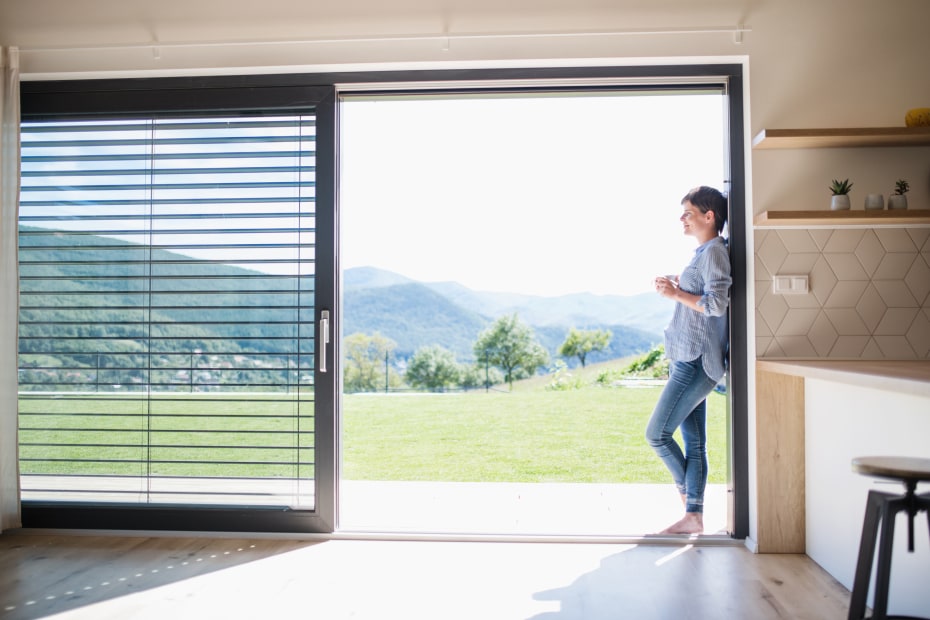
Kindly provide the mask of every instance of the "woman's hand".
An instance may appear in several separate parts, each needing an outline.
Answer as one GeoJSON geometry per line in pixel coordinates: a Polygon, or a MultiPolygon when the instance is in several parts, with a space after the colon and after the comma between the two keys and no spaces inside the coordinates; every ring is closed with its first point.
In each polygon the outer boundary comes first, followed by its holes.
{"type": "Polygon", "coordinates": [[[704,314],[704,307],[697,305],[702,296],[688,293],[680,289],[678,285],[678,276],[659,276],[653,279],[654,285],[657,292],[664,297],[671,299],[686,306],[691,309],[704,314]]]}
{"type": "Polygon", "coordinates": [[[653,281],[656,292],[657,292],[664,297],[675,299],[678,292],[678,282],[677,276],[657,276],[653,281]]]}

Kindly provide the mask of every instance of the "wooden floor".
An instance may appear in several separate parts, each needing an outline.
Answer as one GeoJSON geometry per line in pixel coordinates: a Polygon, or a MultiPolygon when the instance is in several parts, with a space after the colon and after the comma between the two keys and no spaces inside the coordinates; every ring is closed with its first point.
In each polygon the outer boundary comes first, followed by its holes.
{"type": "Polygon", "coordinates": [[[780,618],[825,620],[845,618],[849,592],[804,555],[753,555],[742,546],[591,544],[523,542],[457,542],[374,540],[304,540],[50,535],[18,532],[0,534],[0,619],[48,618],[108,620],[146,619],[177,620],[307,618],[317,620],[455,620],[696,619],[760,620],[780,618]]]}

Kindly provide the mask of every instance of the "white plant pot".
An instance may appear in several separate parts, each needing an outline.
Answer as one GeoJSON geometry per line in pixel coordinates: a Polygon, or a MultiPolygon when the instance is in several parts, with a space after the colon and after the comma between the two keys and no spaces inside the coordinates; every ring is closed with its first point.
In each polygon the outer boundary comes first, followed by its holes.
{"type": "Polygon", "coordinates": [[[833,195],[831,202],[831,210],[849,210],[851,207],[851,205],[849,196],[845,194],[839,195],[833,195]]]}
{"type": "Polygon", "coordinates": [[[894,194],[889,196],[888,203],[888,209],[908,209],[907,200],[907,196],[902,194],[894,194]]]}
{"type": "Polygon", "coordinates": [[[882,194],[868,194],[865,199],[864,206],[865,210],[880,210],[884,209],[884,199],[882,194]]]}

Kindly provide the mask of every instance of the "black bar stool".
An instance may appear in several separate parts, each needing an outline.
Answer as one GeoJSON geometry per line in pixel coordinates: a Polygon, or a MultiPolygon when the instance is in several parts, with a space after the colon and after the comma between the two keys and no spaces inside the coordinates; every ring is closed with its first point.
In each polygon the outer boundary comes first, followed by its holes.
{"type": "Polygon", "coordinates": [[[907,491],[903,495],[887,493],[871,490],[868,496],[857,564],[850,602],[848,620],[864,620],[866,611],[866,605],[870,584],[873,559],[880,526],[881,532],[878,556],[872,620],[900,619],[929,620],[908,616],[887,616],[887,610],[895,519],[898,512],[906,511],[908,519],[908,551],[914,552],[914,518],[919,512],[927,511],[928,523],[930,527],[930,494],[916,495],[917,482],[930,481],[930,459],[901,457],[860,457],[852,460],[852,471],[865,475],[903,482],[907,491]]]}

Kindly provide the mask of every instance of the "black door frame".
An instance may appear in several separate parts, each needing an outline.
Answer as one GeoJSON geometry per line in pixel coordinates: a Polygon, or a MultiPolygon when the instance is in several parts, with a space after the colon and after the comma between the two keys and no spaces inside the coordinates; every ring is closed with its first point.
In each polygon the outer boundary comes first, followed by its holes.
{"type": "MultiPolygon", "coordinates": [[[[445,84],[454,91],[456,83],[483,82],[532,80],[617,79],[630,80],[658,78],[715,84],[725,83],[728,95],[730,231],[732,262],[731,317],[748,318],[746,199],[743,106],[743,66],[739,64],[692,65],[419,70],[309,74],[25,82],[21,86],[23,120],[37,120],[61,117],[129,116],[171,110],[176,112],[307,109],[314,106],[317,117],[317,246],[315,316],[328,309],[331,338],[326,351],[327,372],[316,371],[316,469],[317,503],[314,511],[226,507],[208,508],[103,506],[99,505],[23,503],[23,519],[25,527],[205,531],[325,533],[338,529],[338,506],[341,381],[339,329],[340,299],[338,168],[338,85],[369,85],[383,90],[388,84],[445,84]]],[[[748,476],[748,321],[731,321],[729,391],[730,469],[728,479],[731,536],[742,539],[749,535],[748,476]]]]}
{"type": "MultiPolygon", "coordinates": [[[[605,80],[604,88],[617,88],[610,80],[628,80],[632,89],[652,88],[674,90],[683,90],[704,84],[724,87],[727,96],[726,123],[728,154],[726,188],[729,198],[729,219],[728,224],[733,283],[731,290],[730,317],[748,317],[747,281],[746,197],[743,106],[743,66],[739,64],[595,67],[520,69],[409,71],[339,74],[336,83],[352,94],[449,93],[484,91],[577,90],[593,90],[597,79],[605,80]],[[586,81],[581,86],[567,84],[572,79],[586,81]],[[529,81],[552,81],[545,86],[533,85],[529,81]],[[662,84],[649,83],[648,78],[662,78],[662,84]]],[[[744,539],[749,535],[748,400],[748,326],[745,320],[730,322],[730,346],[727,384],[728,448],[727,494],[728,504],[728,530],[733,538],[744,539]]]]}

